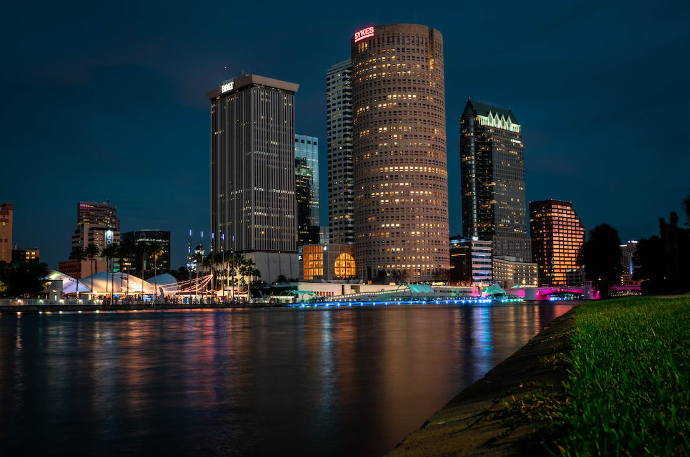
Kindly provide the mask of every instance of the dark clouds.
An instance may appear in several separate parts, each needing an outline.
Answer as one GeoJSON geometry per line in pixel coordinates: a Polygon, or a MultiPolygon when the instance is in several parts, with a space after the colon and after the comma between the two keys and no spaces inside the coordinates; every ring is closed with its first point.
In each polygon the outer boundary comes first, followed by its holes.
{"type": "MultiPolygon", "coordinates": [[[[78,201],[110,201],[118,207],[123,229],[158,228],[173,231],[174,266],[182,264],[188,230],[209,230],[209,112],[205,93],[223,78],[223,66],[228,66],[228,76],[251,72],[299,83],[296,131],[321,138],[323,202],[325,206],[325,69],[348,57],[350,35],[363,25],[413,21],[439,29],[444,35],[449,173],[459,175],[458,120],[468,96],[512,108],[524,129],[528,200],[555,198],[572,200],[588,229],[604,221],[617,227],[623,238],[645,237],[655,233],[658,219],[680,209],[680,201],[690,190],[690,156],[684,136],[690,121],[688,4],[684,2],[582,2],[457,3],[421,8],[419,2],[389,2],[345,5],[316,2],[297,5],[275,2],[258,4],[138,2],[99,5],[87,2],[10,5],[0,35],[2,49],[0,141],[3,163],[0,202],[15,202],[15,241],[23,246],[39,245],[43,258],[53,266],[68,256],[78,201]]],[[[459,180],[451,178],[451,233],[460,232],[459,180]]]]}

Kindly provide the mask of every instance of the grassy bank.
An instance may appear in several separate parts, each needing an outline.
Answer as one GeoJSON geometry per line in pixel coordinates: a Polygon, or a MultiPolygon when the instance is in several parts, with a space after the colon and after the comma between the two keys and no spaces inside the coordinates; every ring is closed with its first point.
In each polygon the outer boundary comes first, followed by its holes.
{"type": "Polygon", "coordinates": [[[690,455],[690,298],[663,299],[659,298],[637,297],[633,298],[587,303],[576,310],[574,330],[572,334],[572,347],[566,356],[570,366],[569,376],[564,385],[564,395],[545,432],[549,450],[558,455],[690,455]]]}

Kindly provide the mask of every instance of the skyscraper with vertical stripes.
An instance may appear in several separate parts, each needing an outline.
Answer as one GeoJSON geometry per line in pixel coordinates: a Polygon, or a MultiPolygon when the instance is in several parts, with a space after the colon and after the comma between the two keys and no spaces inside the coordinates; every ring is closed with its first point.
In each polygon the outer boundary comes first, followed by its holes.
{"type": "Polygon", "coordinates": [[[295,146],[294,99],[299,85],[255,75],[245,75],[225,82],[207,93],[211,106],[211,214],[212,247],[215,252],[232,251],[241,253],[254,261],[264,280],[273,281],[280,274],[290,278],[298,278],[296,205],[295,192],[295,146]]]}
{"type": "Polygon", "coordinates": [[[354,171],[352,141],[353,118],[352,113],[352,62],[348,60],[335,64],[328,69],[326,77],[326,88],[328,176],[328,208],[329,242],[337,244],[354,244],[354,171]]]}

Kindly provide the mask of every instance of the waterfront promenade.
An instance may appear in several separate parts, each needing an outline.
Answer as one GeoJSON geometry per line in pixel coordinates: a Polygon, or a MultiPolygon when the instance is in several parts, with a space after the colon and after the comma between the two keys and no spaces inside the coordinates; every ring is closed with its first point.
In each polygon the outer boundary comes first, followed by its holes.
{"type": "Polygon", "coordinates": [[[109,303],[98,300],[28,300],[7,299],[0,301],[0,313],[18,313],[65,312],[96,312],[156,310],[184,310],[217,309],[260,308],[278,307],[285,306],[278,303],[266,303],[241,301],[213,302],[196,302],[192,303],[170,302],[131,301],[125,302],[109,303]]]}

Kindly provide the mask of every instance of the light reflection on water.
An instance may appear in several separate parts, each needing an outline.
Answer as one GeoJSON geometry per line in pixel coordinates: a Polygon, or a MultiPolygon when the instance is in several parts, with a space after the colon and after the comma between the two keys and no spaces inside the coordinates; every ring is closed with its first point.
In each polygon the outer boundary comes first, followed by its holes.
{"type": "Polygon", "coordinates": [[[521,304],[484,306],[404,306],[327,309],[299,309],[34,315],[0,316],[0,455],[116,455],[125,454],[220,455],[383,455],[457,393],[515,351],[553,319],[567,311],[572,304],[521,304]]]}

